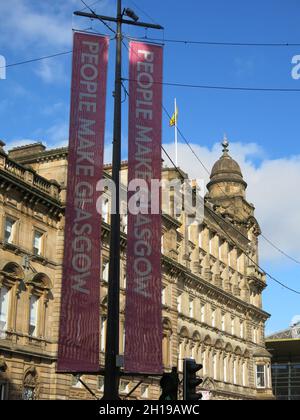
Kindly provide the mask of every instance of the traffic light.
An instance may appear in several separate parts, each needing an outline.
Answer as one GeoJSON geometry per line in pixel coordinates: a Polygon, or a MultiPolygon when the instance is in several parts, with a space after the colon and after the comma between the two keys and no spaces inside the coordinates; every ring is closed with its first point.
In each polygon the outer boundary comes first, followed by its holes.
{"type": "Polygon", "coordinates": [[[177,368],[172,368],[172,372],[170,373],[164,373],[160,381],[160,386],[162,390],[162,393],[159,399],[159,400],[174,401],[178,399],[178,393],[179,379],[177,371],[177,368]]]}
{"type": "Polygon", "coordinates": [[[196,390],[197,386],[201,384],[204,380],[197,378],[196,373],[204,367],[200,364],[197,364],[194,359],[184,359],[183,386],[183,400],[190,401],[196,401],[202,399],[202,394],[197,394],[196,390]]]}

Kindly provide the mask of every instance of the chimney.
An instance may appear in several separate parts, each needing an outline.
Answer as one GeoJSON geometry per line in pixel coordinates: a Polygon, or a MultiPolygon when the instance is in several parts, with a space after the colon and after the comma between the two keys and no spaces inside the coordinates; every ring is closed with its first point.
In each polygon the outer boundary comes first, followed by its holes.
{"type": "Polygon", "coordinates": [[[8,151],[8,155],[10,159],[16,160],[31,156],[37,155],[45,151],[46,150],[46,146],[45,146],[40,142],[35,142],[37,143],[29,144],[27,145],[14,148],[8,151]]]}

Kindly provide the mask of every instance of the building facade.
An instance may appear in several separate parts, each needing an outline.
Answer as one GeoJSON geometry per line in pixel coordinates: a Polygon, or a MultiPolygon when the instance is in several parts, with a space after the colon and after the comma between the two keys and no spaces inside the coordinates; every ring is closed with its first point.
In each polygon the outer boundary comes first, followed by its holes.
{"type": "Polygon", "coordinates": [[[274,395],[277,400],[300,400],[300,323],[296,323],[289,328],[267,337],[266,342],[267,349],[272,355],[272,377],[273,391],[274,395]]]}
{"type": "MultiPolygon", "coordinates": [[[[181,375],[184,358],[191,357],[204,365],[202,389],[208,392],[212,399],[272,399],[271,368],[270,355],[265,347],[264,326],[269,316],[262,308],[262,293],[266,286],[265,275],[257,268],[259,227],[254,215],[254,207],[246,201],[246,186],[239,165],[229,155],[227,142],[223,144],[223,154],[213,167],[205,201],[204,220],[200,224],[188,225],[186,212],[176,216],[171,208],[168,214],[163,214],[162,257],[163,288],[162,292],[163,354],[165,371],[177,365],[181,375]]],[[[1,399],[84,399],[93,398],[81,385],[76,377],[56,373],[56,366],[64,237],[64,206],[66,194],[67,148],[48,150],[40,143],[17,148],[6,153],[1,142],[0,151],[0,390],[1,399]]],[[[99,285],[101,289],[100,314],[100,365],[104,364],[107,299],[110,222],[110,196],[106,193],[103,201],[102,244],[102,271],[99,285]]],[[[127,221],[125,215],[122,220],[121,255],[120,355],[124,350],[124,319],[126,276],[126,241],[127,221]]],[[[160,392],[157,379],[150,377],[129,398],[158,399],[160,392]]],[[[103,377],[95,375],[82,378],[97,395],[101,396],[103,391],[103,377]]],[[[126,378],[120,382],[120,395],[125,397],[137,383],[137,378],[126,378]]],[[[181,179],[183,172],[163,167],[163,178],[167,180],[181,179]]],[[[126,185],[127,167],[125,162],[122,167],[122,182],[126,185]]],[[[105,177],[110,180],[111,166],[105,166],[105,177]]]]}

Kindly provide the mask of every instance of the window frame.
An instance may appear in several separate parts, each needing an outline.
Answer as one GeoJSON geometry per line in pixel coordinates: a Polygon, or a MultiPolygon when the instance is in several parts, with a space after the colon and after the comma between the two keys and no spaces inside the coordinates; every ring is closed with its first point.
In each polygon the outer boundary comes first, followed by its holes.
{"type": "Polygon", "coordinates": [[[7,244],[16,244],[16,225],[18,221],[19,220],[7,214],[4,217],[4,228],[3,235],[4,243],[7,244]],[[10,220],[12,223],[11,240],[7,240],[6,237],[6,231],[7,222],[10,220]]]}
{"type": "Polygon", "coordinates": [[[41,295],[39,295],[35,293],[34,293],[30,295],[29,300],[29,307],[28,326],[28,335],[32,338],[38,338],[39,336],[39,326],[40,324],[39,319],[40,313],[41,295]],[[35,316],[36,318],[36,323],[34,331],[34,333],[31,332],[31,328],[33,324],[31,324],[31,309],[32,305],[31,301],[34,297],[36,299],[35,303],[36,303],[35,313],[36,312],[35,316]]]}
{"type": "MultiPolygon", "coordinates": [[[[0,328],[0,339],[6,337],[6,332],[8,331],[9,323],[9,318],[11,306],[11,298],[12,288],[7,286],[8,285],[4,284],[0,287],[0,300],[2,295],[2,290],[5,288],[7,291],[7,298],[6,316],[5,329],[0,328]]],[[[2,310],[2,305],[1,307],[1,312],[2,310]]]]}
{"type": "Polygon", "coordinates": [[[40,257],[44,255],[44,251],[45,245],[44,247],[45,232],[38,228],[34,227],[33,230],[33,239],[32,246],[33,254],[38,257],[40,257]],[[40,249],[38,250],[39,252],[34,251],[38,248],[35,248],[35,244],[36,234],[39,234],[40,236],[39,241],[40,239],[40,249]]]}
{"type": "Polygon", "coordinates": [[[8,382],[6,381],[1,381],[0,384],[0,401],[2,401],[7,400],[8,396],[8,382]]]}
{"type": "Polygon", "coordinates": [[[267,388],[266,377],[266,365],[264,364],[257,364],[256,367],[256,387],[259,389],[265,389],[267,388]],[[259,385],[258,382],[259,375],[263,374],[261,375],[263,375],[264,385],[259,385]],[[263,368],[263,372],[258,372],[259,367],[260,368],[263,368]]]}

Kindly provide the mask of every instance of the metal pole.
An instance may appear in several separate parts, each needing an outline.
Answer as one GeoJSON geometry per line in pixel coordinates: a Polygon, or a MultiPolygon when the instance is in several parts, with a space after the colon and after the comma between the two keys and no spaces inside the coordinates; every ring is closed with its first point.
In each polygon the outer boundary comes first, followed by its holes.
{"type": "Polygon", "coordinates": [[[116,46],[115,90],[114,93],[115,100],[114,107],[114,123],[113,146],[112,178],[116,188],[116,195],[111,199],[116,201],[112,204],[112,208],[115,209],[115,214],[111,214],[110,248],[109,271],[108,298],[107,328],[106,337],[105,371],[104,392],[104,400],[119,400],[119,384],[120,370],[117,366],[117,356],[119,353],[119,303],[120,281],[120,201],[119,192],[121,161],[121,96],[122,92],[121,81],[122,39],[122,13],[121,0],[118,0],[117,7],[117,23],[116,46]]]}

